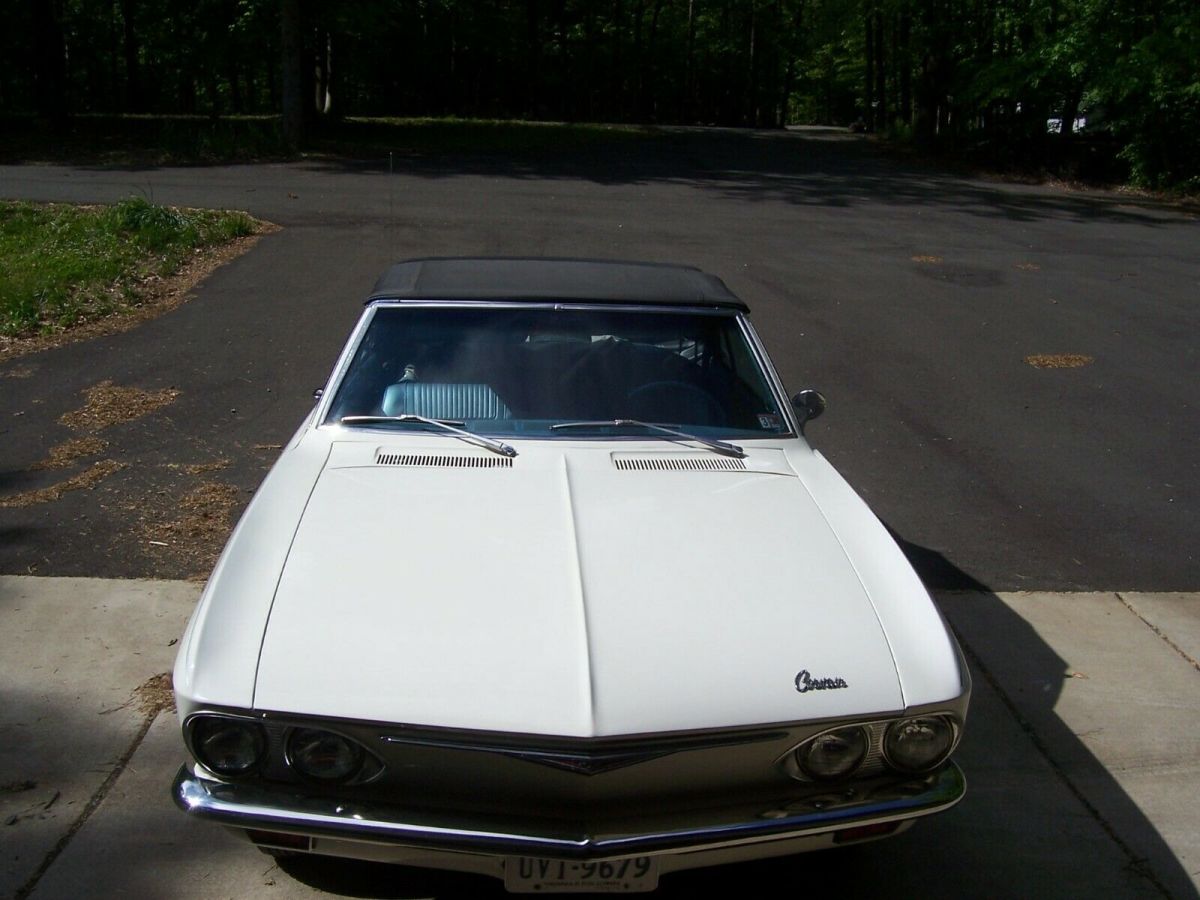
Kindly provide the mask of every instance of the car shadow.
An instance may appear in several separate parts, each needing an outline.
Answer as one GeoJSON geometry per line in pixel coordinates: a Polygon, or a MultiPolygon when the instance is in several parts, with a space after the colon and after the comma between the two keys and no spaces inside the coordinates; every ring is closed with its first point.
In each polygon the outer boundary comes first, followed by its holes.
{"type": "MultiPolygon", "coordinates": [[[[1152,822],[1053,709],[1069,674],[1067,662],[991,590],[939,553],[896,536],[901,548],[930,588],[951,624],[970,621],[970,628],[957,628],[974,680],[972,708],[963,743],[956,754],[970,785],[965,800],[952,810],[919,823],[898,837],[826,851],[664,875],[656,896],[681,898],[722,891],[734,896],[770,891],[786,883],[808,890],[835,887],[841,895],[955,898],[985,894],[991,898],[1174,897],[1184,900],[1200,897],[1181,863],[1152,822]],[[1019,703],[1013,699],[1020,686],[1000,683],[985,662],[995,651],[1016,655],[1045,676],[1044,689],[1019,703]]],[[[280,859],[280,870],[303,884],[339,896],[404,898],[502,896],[505,890],[497,879],[318,857],[280,859]]]]}

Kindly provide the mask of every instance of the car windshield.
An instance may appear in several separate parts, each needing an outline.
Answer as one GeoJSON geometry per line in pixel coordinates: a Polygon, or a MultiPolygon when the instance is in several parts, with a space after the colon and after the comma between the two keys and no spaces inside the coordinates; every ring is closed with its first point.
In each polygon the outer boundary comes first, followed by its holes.
{"type": "Polygon", "coordinates": [[[419,416],[462,424],[472,432],[563,438],[618,434],[643,437],[653,433],[621,419],[675,427],[706,436],[764,437],[787,432],[787,422],[735,314],[689,310],[449,304],[377,307],[324,420],[329,424],[350,416],[419,416]],[[553,425],[583,422],[585,427],[552,430],[553,425]]]}

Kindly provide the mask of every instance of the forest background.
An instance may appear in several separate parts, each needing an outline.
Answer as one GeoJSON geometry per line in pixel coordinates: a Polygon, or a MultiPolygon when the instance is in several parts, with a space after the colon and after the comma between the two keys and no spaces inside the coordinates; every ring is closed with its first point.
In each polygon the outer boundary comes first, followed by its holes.
{"type": "Polygon", "coordinates": [[[261,155],[294,152],[316,136],[360,117],[446,117],[600,123],[693,124],[765,128],[818,123],[875,132],[925,153],[949,154],[998,168],[1193,191],[1200,187],[1200,5],[1193,0],[383,0],[367,3],[321,3],[299,0],[8,0],[0,44],[0,124],[6,132],[56,136],[121,129],[154,140],[172,128],[197,133],[223,126],[237,152],[261,155]]]}

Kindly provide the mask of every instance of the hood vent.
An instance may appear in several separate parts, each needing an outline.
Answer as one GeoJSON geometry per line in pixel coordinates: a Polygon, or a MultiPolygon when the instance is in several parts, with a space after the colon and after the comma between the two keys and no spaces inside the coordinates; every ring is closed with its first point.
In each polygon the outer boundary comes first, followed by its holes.
{"type": "Polygon", "coordinates": [[[389,453],[381,450],[376,452],[375,465],[388,466],[454,468],[512,468],[512,459],[493,454],[483,455],[441,452],[437,453],[389,453]]]}
{"type": "Polygon", "coordinates": [[[648,454],[613,454],[613,464],[618,470],[631,471],[745,471],[747,467],[745,461],[740,458],[711,455],[674,454],[666,453],[652,453],[648,454]]]}

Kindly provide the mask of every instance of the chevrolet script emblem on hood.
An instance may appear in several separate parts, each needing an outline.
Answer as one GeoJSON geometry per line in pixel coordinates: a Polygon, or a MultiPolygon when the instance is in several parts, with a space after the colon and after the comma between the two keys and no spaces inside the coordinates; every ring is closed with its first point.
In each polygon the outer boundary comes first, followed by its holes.
{"type": "Polygon", "coordinates": [[[843,689],[848,687],[847,681],[840,677],[831,677],[817,678],[812,676],[808,670],[804,669],[797,674],[795,680],[796,690],[801,693],[826,690],[843,689]]]}

